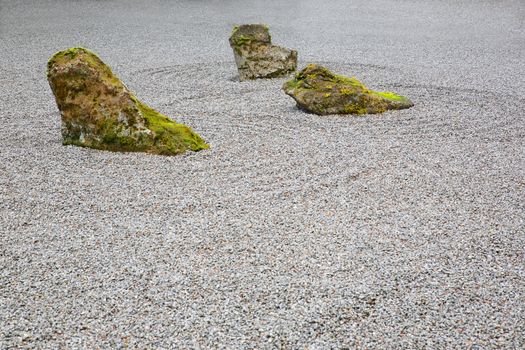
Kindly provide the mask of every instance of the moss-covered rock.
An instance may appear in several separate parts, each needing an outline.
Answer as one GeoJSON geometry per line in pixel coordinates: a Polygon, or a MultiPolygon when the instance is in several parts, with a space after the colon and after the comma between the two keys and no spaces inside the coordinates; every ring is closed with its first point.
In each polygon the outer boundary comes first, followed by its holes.
{"type": "Polygon", "coordinates": [[[269,27],[261,24],[248,24],[234,27],[231,35],[229,41],[234,53],[236,63],[241,81],[260,78],[268,78],[283,77],[296,70],[297,64],[297,51],[277,46],[271,44],[271,37],[269,33],[269,27]]]}
{"type": "Polygon", "coordinates": [[[209,147],[202,138],[187,126],[175,122],[139,101],[99,58],[95,53],[83,48],[73,48],[57,53],[48,61],[47,77],[61,114],[63,143],[112,151],[145,152],[166,155],[176,155],[189,150],[198,151],[209,147]]]}
{"type": "Polygon", "coordinates": [[[309,64],[301,71],[296,74],[295,78],[287,82],[283,86],[283,90],[289,95],[295,99],[299,108],[309,112],[321,115],[332,114],[373,114],[380,113],[390,110],[404,109],[413,106],[413,103],[405,97],[389,92],[378,92],[367,89],[361,82],[354,78],[350,78],[334,74],[324,67],[313,64],[309,64]]]}

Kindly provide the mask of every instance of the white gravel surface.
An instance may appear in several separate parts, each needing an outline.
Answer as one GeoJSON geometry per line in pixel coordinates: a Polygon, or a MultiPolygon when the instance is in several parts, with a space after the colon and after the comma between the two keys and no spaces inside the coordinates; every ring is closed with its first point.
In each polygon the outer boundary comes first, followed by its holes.
{"type": "Polygon", "coordinates": [[[524,1],[384,1],[211,1],[0,1],[0,348],[233,348],[485,349],[521,349],[525,347],[525,6],[524,1]],[[210,150],[176,157],[112,153],[61,145],[60,117],[45,77],[45,63],[55,51],[79,45],[95,50],[140,98],[167,115],[192,126],[213,146],[210,150]],[[318,116],[302,113],[280,89],[284,79],[239,83],[228,39],[233,24],[267,22],[276,43],[299,51],[300,68],[313,61],[345,75],[355,75],[372,89],[391,90],[407,96],[416,104],[412,109],[362,117],[318,116]]]}

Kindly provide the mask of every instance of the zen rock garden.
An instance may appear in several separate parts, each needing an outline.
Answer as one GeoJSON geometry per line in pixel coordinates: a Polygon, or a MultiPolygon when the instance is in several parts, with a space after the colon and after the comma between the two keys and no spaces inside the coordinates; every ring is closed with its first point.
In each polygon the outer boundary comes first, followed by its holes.
{"type": "Polygon", "coordinates": [[[113,349],[217,349],[240,350],[525,349],[525,83],[525,0],[455,1],[420,0],[416,1],[250,1],[0,0],[0,350],[113,349]]]}
{"type": "MultiPolygon", "coordinates": [[[[179,124],[143,103],[114,75],[109,67],[94,53],[84,48],[77,47],[58,52],[48,61],[47,76],[61,114],[63,144],[113,151],[153,153],[163,155],[177,155],[189,150],[197,151],[209,148],[208,144],[188,126],[179,124]]],[[[335,114],[376,114],[391,110],[408,108],[414,105],[408,98],[389,92],[376,92],[367,88],[355,78],[350,78],[334,74],[326,68],[310,63],[283,86],[284,92],[295,99],[300,109],[320,115],[335,114]]],[[[260,24],[235,26],[228,41],[232,47],[240,81],[256,79],[286,77],[297,69],[297,52],[272,44],[268,26],[260,24]]]]}

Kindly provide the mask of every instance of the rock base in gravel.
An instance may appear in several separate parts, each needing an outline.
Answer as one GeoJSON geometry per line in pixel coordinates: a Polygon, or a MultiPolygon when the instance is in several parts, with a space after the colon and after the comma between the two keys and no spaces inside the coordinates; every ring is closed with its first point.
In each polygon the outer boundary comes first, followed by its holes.
{"type": "Polygon", "coordinates": [[[241,81],[260,78],[268,78],[283,77],[296,70],[297,64],[297,51],[288,49],[278,46],[272,45],[268,26],[260,24],[249,24],[234,27],[232,34],[229,41],[234,53],[236,63],[241,81]]]}
{"type": "Polygon", "coordinates": [[[187,126],[176,123],[138,100],[101,60],[95,53],[83,48],[73,48],[57,53],[49,60],[47,74],[49,82],[61,114],[63,143],[112,151],[145,152],[166,155],[180,154],[188,150],[196,151],[208,148],[204,140],[187,126]]]}
{"type": "Polygon", "coordinates": [[[413,106],[413,103],[405,97],[397,95],[391,92],[378,92],[367,89],[361,82],[354,78],[350,78],[334,74],[325,68],[314,64],[308,64],[303,70],[296,74],[295,78],[287,82],[283,86],[283,90],[289,95],[295,99],[299,108],[309,112],[321,115],[334,114],[375,114],[384,112],[388,110],[404,109],[413,106]]]}

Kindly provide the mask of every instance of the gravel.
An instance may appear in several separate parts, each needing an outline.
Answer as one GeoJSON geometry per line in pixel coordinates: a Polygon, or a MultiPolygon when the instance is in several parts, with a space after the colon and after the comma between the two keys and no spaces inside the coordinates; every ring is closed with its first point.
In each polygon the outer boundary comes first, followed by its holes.
{"type": "Polygon", "coordinates": [[[348,2],[286,1],[173,2],[161,1],[0,1],[0,348],[259,348],[351,348],[516,349],[525,347],[525,60],[525,4],[521,1],[369,1],[355,6],[348,2]],[[162,112],[195,128],[213,147],[209,150],[177,157],[114,153],[61,145],[60,116],[44,75],[46,60],[56,51],[79,44],[96,51],[140,98],[162,112]],[[369,117],[318,116],[302,113],[280,89],[285,79],[239,83],[227,39],[233,24],[269,22],[274,43],[299,50],[300,68],[310,61],[322,64],[338,73],[356,76],[372,89],[394,91],[412,98],[414,108],[369,117]]]}

